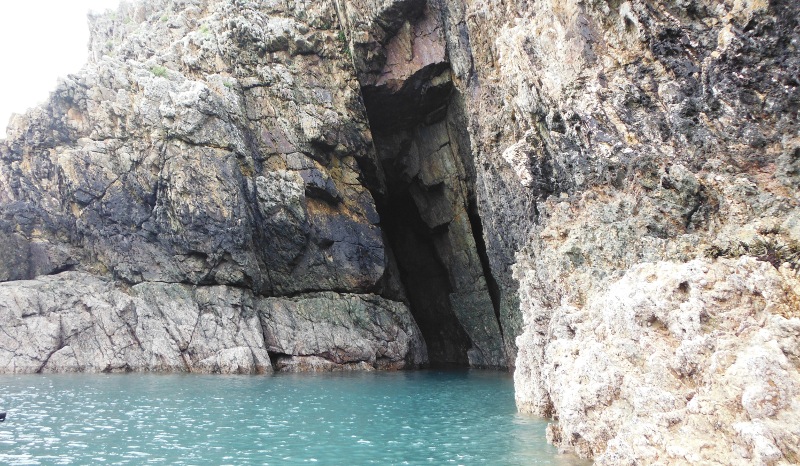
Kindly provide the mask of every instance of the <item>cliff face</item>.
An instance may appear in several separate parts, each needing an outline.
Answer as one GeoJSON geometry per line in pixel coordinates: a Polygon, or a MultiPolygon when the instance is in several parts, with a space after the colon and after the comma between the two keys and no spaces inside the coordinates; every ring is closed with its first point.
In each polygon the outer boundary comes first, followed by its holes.
{"type": "Polygon", "coordinates": [[[800,8],[796,2],[639,2],[572,1],[494,2],[444,2],[449,51],[454,78],[466,104],[476,175],[477,198],[492,267],[509,290],[502,266],[513,262],[524,322],[516,363],[517,400],[519,409],[558,419],[548,432],[553,443],[603,464],[687,463],[767,464],[798,461],[800,408],[800,345],[798,165],[798,136],[800,8]]]}
{"type": "Polygon", "coordinates": [[[515,372],[518,408],[557,420],[548,433],[553,443],[603,464],[686,463],[768,464],[797,461],[800,442],[800,352],[800,240],[798,198],[798,136],[800,7],[792,1],[662,2],[509,1],[363,2],[352,0],[342,5],[379,157],[400,165],[406,174],[422,173],[411,182],[412,198],[430,227],[441,217],[423,172],[414,171],[420,141],[440,141],[429,146],[446,149],[462,162],[468,214],[473,205],[478,215],[484,277],[504,336],[504,347],[515,372]],[[436,101],[440,69],[447,65],[449,98],[436,101]],[[432,132],[444,111],[449,139],[432,132]],[[425,117],[405,117],[411,104],[425,117]],[[444,42],[445,59],[438,58],[439,39],[444,42]],[[391,22],[401,10],[407,20],[391,22]],[[426,198],[414,193],[426,186],[426,198]]]}
{"type": "Polygon", "coordinates": [[[84,71],[63,81],[48,104],[14,121],[0,149],[0,260],[1,363],[3,371],[98,370],[153,370],[250,371],[414,366],[430,362],[515,368],[518,408],[556,419],[548,434],[553,443],[603,464],[678,463],[772,464],[797,462],[800,452],[800,212],[800,80],[800,6],[789,0],[583,1],[361,0],[265,2],[147,1],[92,20],[91,61],[84,71]]]}
{"type": "Polygon", "coordinates": [[[85,70],[62,81],[46,105],[12,121],[8,139],[0,147],[0,269],[3,331],[0,341],[0,369],[6,371],[121,370],[172,370],[254,372],[283,368],[413,367],[428,362],[424,340],[405,303],[401,287],[394,291],[387,272],[388,261],[373,197],[363,184],[361,164],[375,159],[358,85],[331,4],[264,2],[151,1],[122,6],[115,15],[92,18],[91,59],[85,70]]]}

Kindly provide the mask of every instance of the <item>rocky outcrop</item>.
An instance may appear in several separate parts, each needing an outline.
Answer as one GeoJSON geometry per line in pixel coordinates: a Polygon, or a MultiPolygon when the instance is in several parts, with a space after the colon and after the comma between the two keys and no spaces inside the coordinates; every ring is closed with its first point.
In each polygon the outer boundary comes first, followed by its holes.
{"type": "MultiPolygon", "coordinates": [[[[461,155],[468,205],[474,202],[480,222],[485,277],[509,353],[517,353],[509,341],[519,334],[515,378],[519,409],[555,418],[549,437],[558,446],[605,464],[692,463],[761,464],[794,463],[798,459],[797,410],[798,268],[798,91],[798,6],[792,2],[646,2],[516,1],[360,2],[345,2],[353,54],[369,110],[371,93],[404,127],[427,128],[444,119],[461,155]],[[438,48],[427,46],[426,17],[438,13],[447,56],[436,62],[438,48]],[[449,81],[446,117],[431,103],[431,91],[449,81]],[[447,82],[422,73],[424,60],[449,65],[447,82]],[[416,105],[418,118],[402,118],[408,105],[416,105]],[[408,23],[389,20],[397,10],[406,12],[408,23]],[[403,105],[387,99],[399,95],[403,105]]],[[[384,118],[373,128],[378,152],[410,174],[418,173],[413,162],[419,139],[398,136],[397,125],[389,132],[400,143],[386,144],[384,118]]],[[[438,204],[426,204],[412,198],[428,218],[436,216],[438,204]]],[[[420,140],[442,142],[446,139],[428,131],[420,140]]]]}
{"type": "Polygon", "coordinates": [[[336,33],[321,23],[312,31],[294,15],[306,15],[312,23],[332,16],[332,11],[313,7],[296,11],[278,6],[241,8],[210,1],[179,6],[149,1],[122,8],[116,16],[95,18],[93,26],[92,53],[95,57],[83,73],[63,80],[49,104],[14,122],[3,150],[2,193],[4,233],[31,250],[28,268],[3,264],[15,280],[70,268],[108,274],[129,284],[152,281],[243,286],[268,296],[327,290],[370,291],[379,284],[384,272],[383,246],[372,197],[357,181],[360,174],[356,158],[371,157],[370,140],[358,92],[336,40],[336,33]]]}
{"type": "Polygon", "coordinates": [[[293,298],[263,298],[241,288],[226,286],[195,286],[154,282],[141,283],[128,288],[80,272],[65,272],[28,281],[0,284],[0,317],[4,323],[0,341],[0,366],[7,372],[52,372],[177,371],[223,373],[261,373],[276,370],[329,370],[415,367],[426,362],[425,345],[404,304],[369,295],[349,295],[326,292],[293,298]]]}
{"type": "Polygon", "coordinates": [[[271,368],[269,352],[278,368],[300,367],[307,358],[325,359],[319,367],[412,367],[427,363],[425,345],[400,288],[388,301],[387,253],[374,200],[362,181],[361,164],[374,164],[375,155],[358,84],[341,41],[332,4],[190,1],[177,3],[158,0],[125,4],[114,14],[91,18],[91,60],[82,72],[64,79],[45,105],[13,120],[0,150],[0,279],[4,281],[2,311],[8,316],[0,371],[121,370],[265,371],[271,368]]]}
{"type": "MultiPolygon", "coordinates": [[[[800,335],[799,279],[787,267],[777,271],[771,264],[747,256],[738,259],[694,260],[686,263],[662,262],[637,264],[601,292],[590,296],[583,306],[565,303],[553,309],[545,333],[526,332],[520,339],[517,397],[522,410],[556,413],[560,422],[551,425],[547,437],[556,444],[572,446],[581,456],[596,456],[599,464],[722,462],[726,464],[768,464],[795,459],[800,432],[795,421],[800,416],[798,358],[800,335]]],[[[523,289],[531,285],[532,276],[524,275],[521,280],[523,289]]],[[[534,298],[523,298],[523,305],[533,305],[534,298]]]]}
{"type": "Polygon", "coordinates": [[[476,174],[476,196],[491,266],[503,288],[510,289],[502,265],[514,263],[525,330],[519,338],[515,378],[519,408],[556,419],[549,436],[555,444],[603,464],[693,463],[768,464],[797,462],[798,454],[796,386],[800,369],[795,356],[799,321],[796,278],[798,245],[797,146],[799,8],[795,2],[614,2],[550,1],[526,2],[442,1],[453,81],[464,97],[476,174]]]}

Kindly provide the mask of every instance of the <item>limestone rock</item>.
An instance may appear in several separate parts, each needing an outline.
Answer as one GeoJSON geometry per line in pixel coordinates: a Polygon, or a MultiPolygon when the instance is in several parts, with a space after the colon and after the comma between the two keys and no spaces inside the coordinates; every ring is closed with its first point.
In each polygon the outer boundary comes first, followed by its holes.
{"type": "Polygon", "coordinates": [[[270,298],[262,304],[262,321],[269,351],[277,355],[276,369],[296,371],[305,369],[324,370],[332,368],[363,368],[399,369],[405,367],[416,367],[427,363],[427,353],[422,336],[408,310],[403,304],[367,295],[340,295],[332,293],[324,293],[314,296],[306,296],[297,300],[270,298]]]}
{"type": "Polygon", "coordinates": [[[280,3],[247,2],[237,7],[223,2],[195,1],[182,5],[157,0],[123,5],[117,14],[93,18],[91,60],[82,72],[64,79],[46,105],[15,121],[0,149],[0,233],[19,250],[36,248],[26,254],[3,255],[0,270],[15,270],[7,279],[22,279],[67,268],[107,274],[131,284],[153,281],[242,286],[267,296],[334,289],[364,292],[379,287],[384,274],[384,249],[373,200],[367,188],[351,181],[362,176],[357,160],[373,156],[364,113],[346,56],[336,46],[333,5],[288,8],[280,3]],[[345,242],[337,231],[358,231],[345,242]]]}

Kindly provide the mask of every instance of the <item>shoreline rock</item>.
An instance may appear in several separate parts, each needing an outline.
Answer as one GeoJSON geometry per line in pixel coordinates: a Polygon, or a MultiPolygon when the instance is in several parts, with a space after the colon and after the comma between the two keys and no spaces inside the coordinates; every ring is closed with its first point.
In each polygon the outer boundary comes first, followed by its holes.
{"type": "Polygon", "coordinates": [[[4,323],[0,338],[0,373],[169,371],[209,373],[262,373],[274,370],[292,370],[310,359],[327,361],[326,365],[316,364],[307,367],[314,370],[335,370],[348,367],[394,369],[418,367],[427,364],[427,352],[419,330],[405,305],[372,295],[318,293],[290,298],[261,298],[244,289],[225,286],[203,286],[150,282],[130,287],[78,272],[65,272],[28,281],[0,283],[0,318],[4,323]]]}
{"type": "Polygon", "coordinates": [[[548,438],[559,447],[604,464],[696,463],[779,464],[798,462],[799,343],[800,188],[800,4],[791,0],[584,1],[380,0],[235,2],[151,0],[122,6],[117,14],[92,18],[91,62],[83,72],[63,80],[48,103],[14,120],[7,140],[0,142],[0,293],[15,332],[34,335],[29,353],[15,334],[0,334],[7,368],[24,353],[23,370],[59,368],[187,367],[203,371],[336,370],[407,367],[431,362],[514,368],[519,409],[555,419],[548,438]],[[158,344],[145,350],[138,326],[147,323],[158,344]]]}

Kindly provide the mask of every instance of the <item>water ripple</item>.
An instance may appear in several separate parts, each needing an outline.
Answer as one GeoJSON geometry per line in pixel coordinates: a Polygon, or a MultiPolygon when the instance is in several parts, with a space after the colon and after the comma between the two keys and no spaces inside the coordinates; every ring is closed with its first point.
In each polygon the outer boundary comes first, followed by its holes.
{"type": "Polygon", "coordinates": [[[138,374],[116,375],[56,375],[0,376],[0,409],[9,412],[0,432],[0,463],[15,465],[46,464],[337,464],[466,464],[549,465],[581,464],[572,458],[560,456],[544,440],[545,421],[515,413],[511,378],[503,374],[477,371],[451,372],[426,371],[341,374],[278,374],[266,376],[219,376],[138,374]]]}

